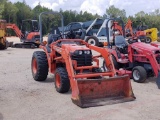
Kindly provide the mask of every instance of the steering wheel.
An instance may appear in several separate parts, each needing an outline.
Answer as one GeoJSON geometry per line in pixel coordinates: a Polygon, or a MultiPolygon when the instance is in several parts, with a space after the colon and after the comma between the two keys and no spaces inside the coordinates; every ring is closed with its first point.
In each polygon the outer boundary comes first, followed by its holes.
{"type": "Polygon", "coordinates": [[[74,39],[76,35],[74,31],[72,30],[71,30],[67,33],[67,37],[71,39],[74,39]]]}

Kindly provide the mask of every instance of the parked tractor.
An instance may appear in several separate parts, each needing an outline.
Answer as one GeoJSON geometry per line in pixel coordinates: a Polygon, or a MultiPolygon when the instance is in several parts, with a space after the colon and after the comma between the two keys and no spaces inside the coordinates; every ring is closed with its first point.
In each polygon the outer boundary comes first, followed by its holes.
{"type": "MultiPolygon", "coordinates": [[[[157,78],[157,85],[159,89],[160,87],[160,48],[153,45],[144,43],[143,42],[139,42],[136,40],[131,42],[133,43],[129,44],[128,44],[124,38],[125,34],[124,36],[120,35],[115,36],[115,46],[110,45],[112,44],[107,44],[110,49],[110,53],[112,54],[112,59],[115,67],[119,72],[122,67],[124,71],[132,77],[135,82],[139,82],[140,83],[145,82],[145,81],[148,77],[152,77],[156,76],[157,78]]],[[[108,43],[110,43],[109,38],[109,34],[107,30],[108,36],[108,43]]],[[[107,23],[109,23],[109,21],[114,21],[114,19],[110,19],[107,23]]],[[[104,64],[105,65],[105,62],[104,60],[104,64]]],[[[106,67],[104,66],[104,68],[106,67]]],[[[107,25],[108,27],[108,24],[107,25]]],[[[124,32],[124,29],[123,30],[124,32]]]]}
{"type": "MultiPolygon", "coordinates": [[[[42,34],[40,34],[41,38],[40,37],[41,43],[40,47],[44,51],[34,51],[31,64],[33,78],[37,81],[45,81],[48,75],[48,71],[54,74],[55,86],[57,92],[61,93],[65,93],[72,89],[72,95],[71,100],[72,98],[73,103],[81,107],[90,107],[103,105],[116,103],[123,102],[131,101],[135,99],[132,89],[129,77],[128,75],[120,76],[116,75],[116,72],[112,60],[111,55],[108,50],[109,49],[104,48],[100,48],[95,46],[93,46],[80,39],[64,39],[63,36],[63,30],[61,34],[53,34],[49,35],[48,40],[47,44],[43,44],[42,34]],[[108,71],[103,72],[99,66],[100,60],[99,62],[99,58],[102,57],[105,59],[106,64],[105,64],[108,69],[108,71]],[[93,50],[99,53],[98,55],[93,55],[93,50]]],[[[62,26],[63,29],[63,17],[60,13],[54,12],[44,12],[40,14],[39,20],[41,25],[41,16],[45,14],[58,14],[61,16],[62,26]]],[[[40,27],[40,33],[42,33],[42,25],[40,27]]]]}

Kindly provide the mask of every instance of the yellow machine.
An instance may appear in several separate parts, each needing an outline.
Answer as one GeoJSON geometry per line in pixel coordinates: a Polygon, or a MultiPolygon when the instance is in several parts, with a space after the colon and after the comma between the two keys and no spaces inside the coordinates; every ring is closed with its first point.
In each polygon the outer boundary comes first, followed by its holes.
{"type": "Polygon", "coordinates": [[[145,30],[144,30],[146,33],[146,35],[148,39],[148,42],[150,39],[150,42],[153,42],[158,40],[158,34],[157,36],[158,31],[157,28],[153,28],[145,30]]]}
{"type": "Polygon", "coordinates": [[[6,21],[4,20],[0,20],[0,50],[7,49],[9,43],[8,42],[6,39],[6,21]]]}

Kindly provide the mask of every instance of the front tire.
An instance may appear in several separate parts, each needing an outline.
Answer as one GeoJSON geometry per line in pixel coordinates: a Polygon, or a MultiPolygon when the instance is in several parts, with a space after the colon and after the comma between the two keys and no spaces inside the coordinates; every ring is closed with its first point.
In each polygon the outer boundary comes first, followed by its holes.
{"type": "Polygon", "coordinates": [[[54,76],[55,84],[56,91],[60,93],[65,93],[69,91],[70,87],[70,83],[67,71],[64,67],[58,67],[55,72],[54,76]]]}
{"type": "Polygon", "coordinates": [[[132,73],[133,80],[136,82],[141,83],[145,82],[145,81],[147,78],[147,73],[145,69],[143,69],[145,68],[141,66],[137,66],[133,68],[132,73]]]}
{"type": "Polygon", "coordinates": [[[95,46],[99,46],[99,41],[97,37],[93,36],[89,36],[88,38],[87,36],[86,42],[90,44],[95,46]]]}
{"type": "Polygon", "coordinates": [[[38,81],[42,81],[46,80],[48,73],[48,62],[47,57],[45,52],[41,51],[37,51],[33,53],[31,67],[32,73],[32,77],[33,75],[34,80],[38,81]]]}

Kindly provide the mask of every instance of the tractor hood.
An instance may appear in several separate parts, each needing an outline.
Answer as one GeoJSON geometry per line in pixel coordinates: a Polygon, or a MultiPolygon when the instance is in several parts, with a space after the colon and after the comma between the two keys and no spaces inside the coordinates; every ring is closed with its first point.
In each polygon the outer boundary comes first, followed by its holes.
{"type": "Polygon", "coordinates": [[[63,49],[63,47],[68,49],[66,50],[70,50],[68,51],[73,52],[77,50],[91,50],[85,46],[81,46],[76,44],[64,44],[63,43],[62,47],[63,49]]]}
{"type": "Polygon", "coordinates": [[[131,43],[132,48],[137,49],[139,49],[147,51],[160,51],[160,48],[156,47],[152,45],[141,42],[137,42],[132,44],[131,43]]]}

